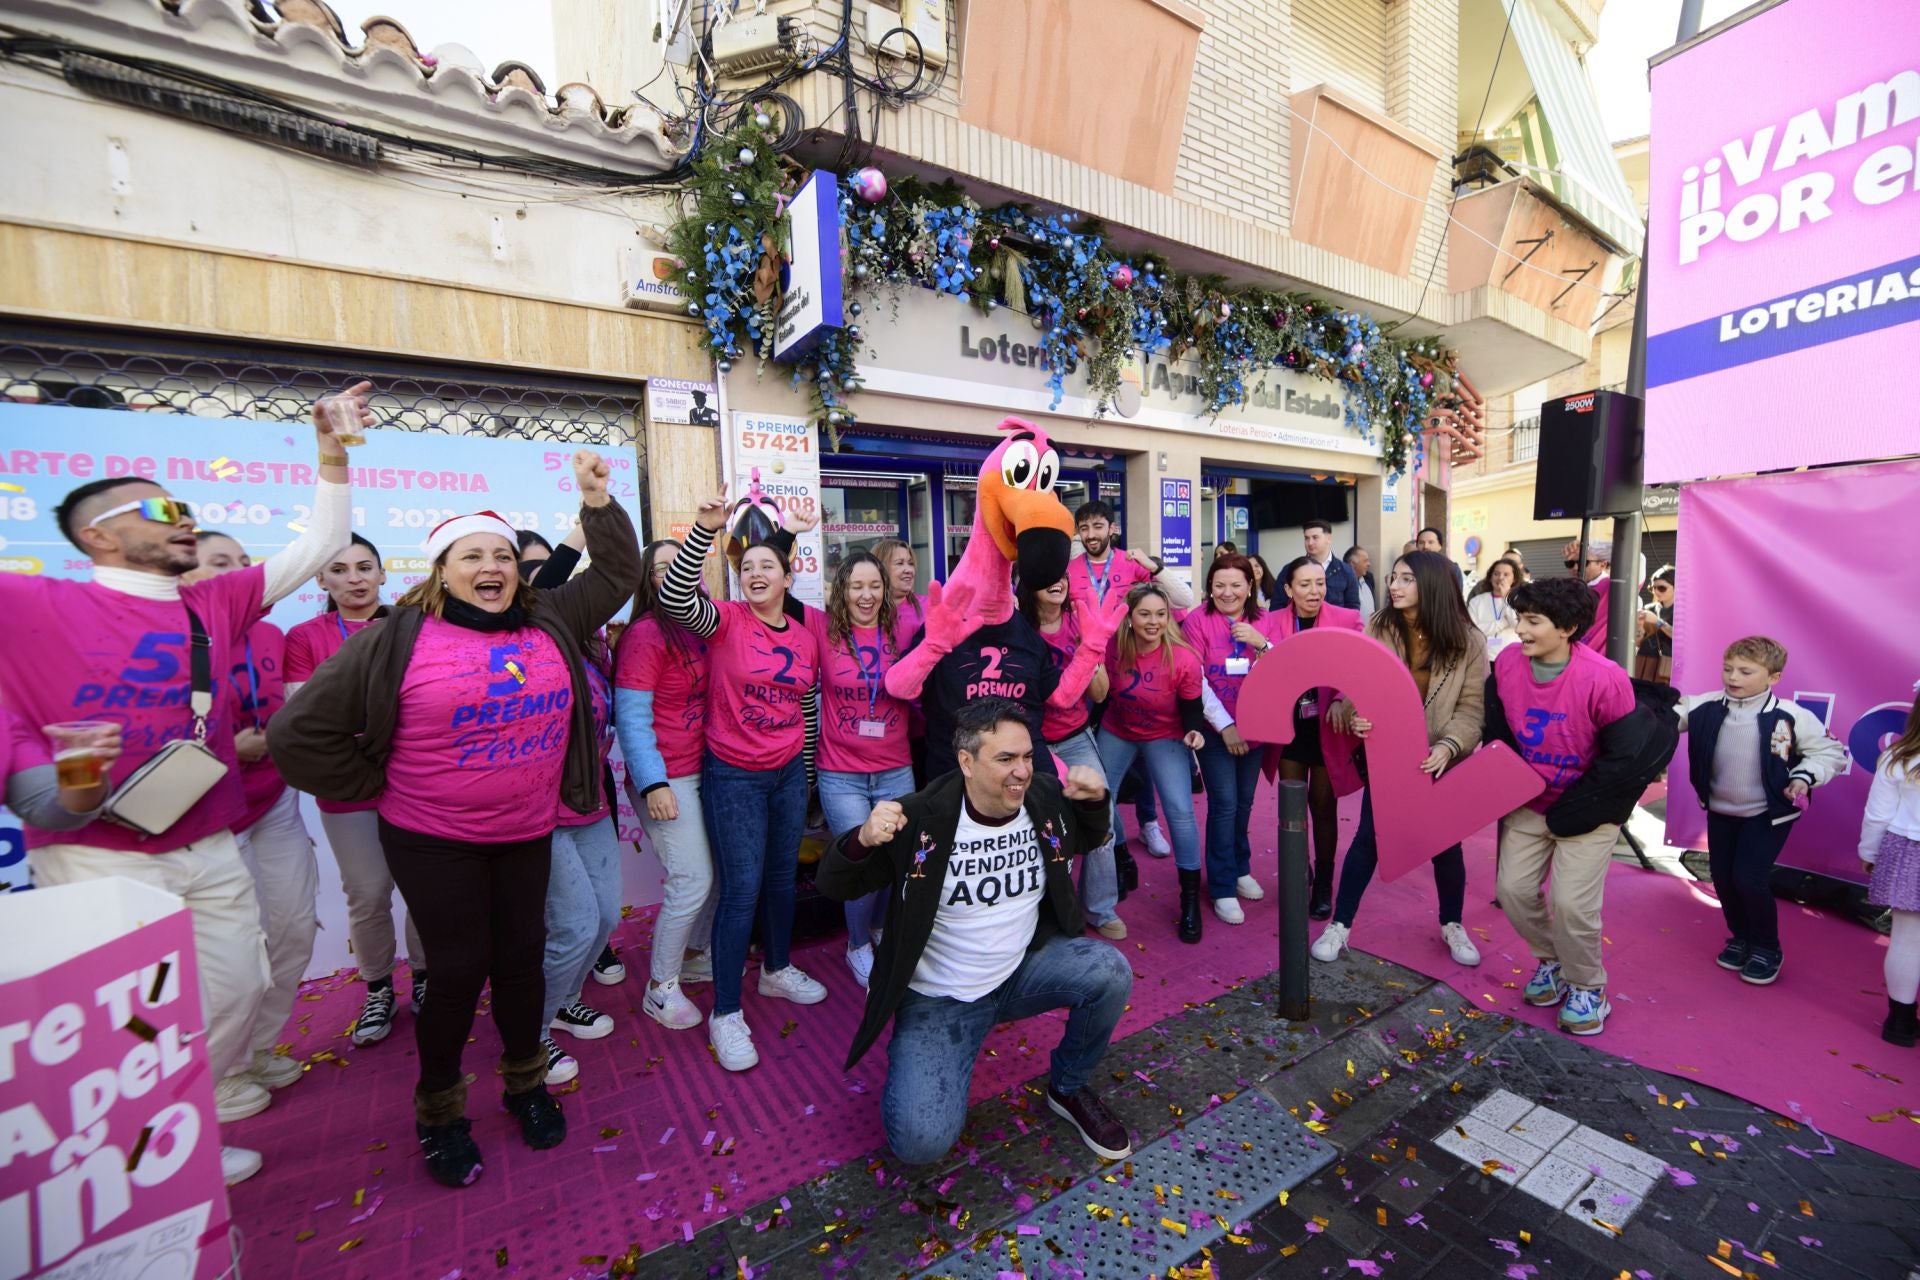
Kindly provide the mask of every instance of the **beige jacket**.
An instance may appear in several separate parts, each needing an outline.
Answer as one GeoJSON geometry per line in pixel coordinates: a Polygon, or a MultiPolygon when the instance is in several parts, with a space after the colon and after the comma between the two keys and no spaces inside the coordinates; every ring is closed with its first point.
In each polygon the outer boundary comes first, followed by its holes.
{"type": "MultiPolygon", "coordinates": [[[[1455,762],[1470,754],[1483,739],[1485,687],[1488,671],[1487,641],[1476,626],[1467,630],[1468,647],[1463,657],[1432,667],[1424,706],[1429,746],[1445,742],[1453,749],[1455,762]]],[[[1408,659],[1392,629],[1377,629],[1369,624],[1368,634],[1390,647],[1403,662],[1408,659]]]]}

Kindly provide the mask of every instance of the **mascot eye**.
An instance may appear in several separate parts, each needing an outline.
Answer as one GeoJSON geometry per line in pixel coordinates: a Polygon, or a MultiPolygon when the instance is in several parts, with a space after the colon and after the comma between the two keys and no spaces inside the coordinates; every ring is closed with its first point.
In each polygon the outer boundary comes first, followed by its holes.
{"type": "Polygon", "coordinates": [[[1057,453],[1049,448],[1040,458],[1038,466],[1038,478],[1035,487],[1041,491],[1051,491],[1061,469],[1057,453]]]}
{"type": "Polygon", "coordinates": [[[1021,440],[1010,444],[1002,456],[1001,469],[1003,478],[1009,486],[1022,489],[1031,487],[1036,473],[1042,466],[1040,455],[1031,442],[1021,440]]]}

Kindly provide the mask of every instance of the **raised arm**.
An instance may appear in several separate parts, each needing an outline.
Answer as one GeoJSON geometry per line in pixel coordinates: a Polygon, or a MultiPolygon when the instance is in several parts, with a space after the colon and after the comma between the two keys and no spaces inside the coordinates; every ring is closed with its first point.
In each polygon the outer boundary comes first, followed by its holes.
{"type": "Polygon", "coordinates": [[[609,468],[604,458],[590,450],[576,450],[573,461],[576,483],[582,498],[580,519],[590,563],[586,571],[541,594],[541,603],[577,638],[584,642],[620,611],[638,588],[642,570],[640,551],[635,531],[626,511],[613,501],[607,490],[609,468]]]}
{"type": "Polygon", "coordinates": [[[264,561],[263,610],[289,595],[325,566],[328,557],[351,536],[351,485],[347,456],[325,409],[330,401],[356,416],[363,427],[374,424],[365,396],[373,384],[362,381],[340,395],[317,401],[311,409],[318,455],[317,480],[311,515],[296,540],[264,561]]]}
{"type": "Polygon", "coordinates": [[[887,694],[904,701],[920,697],[926,679],[938,662],[977,628],[971,615],[976,593],[971,583],[963,580],[944,586],[936,581],[930,585],[927,600],[926,621],[918,641],[887,670],[884,681],[887,694]]]}
{"type": "Polygon", "coordinates": [[[570,580],[585,548],[586,525],[577,520],[560,544],[553,548],[548,558],[540,564],[531,577],[530,582],[535,588],[544,590],[558,587],[570,580]]]}
{"type": "Polygon", "coordinates": [[[674,558],[662,583],[659,596],[660,606],[673,620],[703,638],[710,638],[718,628],[719,617],[716,605],[697,590],[707,554],[719,530],[724,526],[728,501],[725,491],[703,503],[681,553],[674,558]]]}
{"type": "Polygon", "coordinates": [[[1073,605],[1079,629],[1079,639],[1075,652],[1061,672],[1058,684],[1046,703],[1057,709],[1066,709],[1075,705],[1087,690],[1094,672],[1102,663],[1110,641],[1127,611],[1125,595],[1114,593],[1097,608],[1084,600],[1074,600],[1073,605]]]}

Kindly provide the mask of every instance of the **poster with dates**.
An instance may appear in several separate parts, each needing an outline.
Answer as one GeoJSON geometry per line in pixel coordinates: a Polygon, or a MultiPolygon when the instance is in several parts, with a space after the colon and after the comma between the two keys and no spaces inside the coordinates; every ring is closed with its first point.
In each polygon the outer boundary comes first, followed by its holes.
{"type": "MultiPolygon", "coordinates": [[[[783,511],[794,510],[817,521],[820,516],[820,460],[817,434],[809,419],[736,410],[732,415],[731,444],[734,473],[732,493],[736,500],[747,493],[756,480],[761,492],[783,511]]],[[[820,532],[817,526],[796,537],[792,566],[794,575],[793,594],[816,607],[825,607],[825,590],[820,532]]]]}
{"type": "MultiPolygon", "coordinates": [[[[258,561],[286,547],[311,515],[316,440],[310,424],[0,403],[0,572],[90,577],[91,565],[59,532],[53,511],[67,492],[94,479],[123,476],[149,479],[194,506],[199,527],[232,535],[258,561]]],[[[577,521],[578,504],[571,459],[576,446],[562,443],[373,429],[364,446],[349,450],[353,486],[352,529],[375,544],[389,575],[382,597],[390,602],[423,578],[428,567],[420,548],[429,529],[452,516],[487,508],[557,543],[577,521]]],[[[322,865],[321,932],[311,973],[327,973],[347,964],[344,902],[331,866],[322,865]]],[[[610,488],[641,530],[642,478],[630,449],[609,448],[610,488]]],[[[24,844],[17,819],[0,808],[0,892],[27,882],[24,844]]],[[[324,610],[325,595],[309,582],[276,605],[269,618],[284,630],[324,610]]],[[[306,823],[329,863],[323,832],[309,804],[306,823]]]]}

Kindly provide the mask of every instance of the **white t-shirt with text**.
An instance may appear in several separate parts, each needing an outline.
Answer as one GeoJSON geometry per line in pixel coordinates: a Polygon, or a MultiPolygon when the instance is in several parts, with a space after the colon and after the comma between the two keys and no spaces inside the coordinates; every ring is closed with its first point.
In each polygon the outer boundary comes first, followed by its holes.
{"type": "Polygon", "coordinates": [[[1045,886],[1043,855],[1031,818],[1024,808],[998,825],[981,819],[964,800],[937,914],[910,986],[923,995],[974,1001],[993,991],[1018,968],[1032,939],[1045,886]]]}

